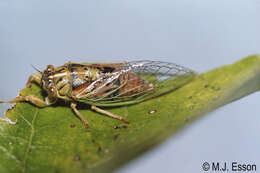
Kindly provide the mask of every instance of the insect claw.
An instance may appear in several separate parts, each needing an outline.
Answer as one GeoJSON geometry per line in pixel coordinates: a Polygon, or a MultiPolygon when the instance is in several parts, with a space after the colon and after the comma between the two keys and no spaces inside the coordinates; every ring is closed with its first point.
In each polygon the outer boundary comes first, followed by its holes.
{"type": "Polygon", "coordinates": [[[121,119],[123,122],[129,124],[130,122],[129,121],[125,119],[121,119]]]}
{"type": "Polygon", "coordinates": [[[86,131],[88,131],[88,124],[85,124],[86,131]]]}

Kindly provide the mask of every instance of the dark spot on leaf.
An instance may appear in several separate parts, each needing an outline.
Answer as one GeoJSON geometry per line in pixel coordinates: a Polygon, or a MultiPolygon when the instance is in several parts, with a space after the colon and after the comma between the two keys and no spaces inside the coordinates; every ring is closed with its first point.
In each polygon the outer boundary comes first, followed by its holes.
{"type": "Polygon", "coordinates": [[[98,147],[98,152],[102,152],[102,150],[103,150],[101,146],[98,147]]]}
{"type": "Polygon", "coordinates": [[[222,89],[220,87],[212,86],[211,87],[212,89],[218,91],[222,89]]]}
{"type": "Polygon", "coordinates": [[[209,86],[207,83],[205,86],[204,84],[204,88],[208,88],[209,86]]]}
{"type": "Polygon", "coordinates": [[[112,128],[117,129],[120,127],[116,125],[112,128]]]}
{"type": "Polygon", "coordinates": [[[116,125],[112,128],[117,129],[123,129],[124,127],[124,129],[129,127],[126,125],[116,125]]]}
{"type": "Polygon", "coordinates": [[[71,128],[73,128],[77,126],[75,124],[71,124],[70,127],[71,128]]]}
{"type": "Polygon", "coordinates": [[[215,89],[218,90],[218,91],[222,89],[219,87],[215,89]]]}
{"type": "Polygon", "coordinates": [[[190,96],[189,95],[188,99],[192,99],[194,97],[190,96]]]}
{"type": "Polygon", "coordinates": [[[92,139],[92,143],[95,143],[95,141],[96,140],[92,139]]]}
{"type": "Polygon", "coordinates": [[[119,136],[119,134],[115,134],[117,135],[114,135],[114,140],[117,140],[119,136]]]}
{"type": "Polygon", "coordinates": [[[189,122],[189,118],[185,118],[184,120],[186,123],[189,122]]]}
{"type": "Polygon", "coordinates": [[[80,161],[80,155],[79,157],[78,155],[74,157],[74,161],[80,161]]]}

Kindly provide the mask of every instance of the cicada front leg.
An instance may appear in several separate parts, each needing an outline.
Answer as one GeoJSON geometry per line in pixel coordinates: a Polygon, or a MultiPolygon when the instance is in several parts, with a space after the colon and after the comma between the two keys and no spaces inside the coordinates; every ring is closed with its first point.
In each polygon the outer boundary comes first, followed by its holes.
{"type": "MultiPolygon", "coordinates": [[[[45,101],[35,96],[31,95],[27,96],[19,96],[14,99],[10,101],[0,101],[0,103],[12,103],[25,102],[29,102],[39,107],[45,107],[50,105],[53,103],[51,103],[49,98],[46,98],[45,101]]],[[[29,88],[33,82],[39,84],[40,86],[41,80],[41,74],[34,74],[30,76],[26,84],[26,87],[29,88]]],[[[17,123],[17,119],[16,121],[11,121],[8,117],[7,117],[0,118],[0,119],[7,122],[8,124],[13,125],[17,123]]]]}
{"type": "MultiPolygon", "coordinates": [[[[46,101],[44,101],[37,97],[32,95],[28,95],[30,96],[19,96],[14,99],[10,101],[0,101],[0,103],[12,103],[25,102],[29,102],[39,107],[45,107],[50,105],[54,103],[51,103],[49,98],[47,96],[45,100],[46,101]]],[[[12,121],[7,117],[2,117],[4,118],[0,118],[2,120],[6,122],[11,125],[17,124],[17,119],[16,121],[12,121]]]]}
{"type": "Polygon", "coordinates": [[[45,107],[49,106],[55,102],[51,102],[49,98],[47,97],[46,96],[45,101],[41,99],[36,96],[32,95],[27,95],[29,96],[19,96],[14,99],[10,101],[0,101],[0,103],[14,103],[25,102],[29,102],[38,107],[45,107]]]}
{"type": "Polygon", "coordinates": [[[30,76],[26,84],[26,87],[29,88],[30,88],[33,82],[39,84],[40,86],[42,76],[40,75],[42,74],[34,74],[30,76]]]}

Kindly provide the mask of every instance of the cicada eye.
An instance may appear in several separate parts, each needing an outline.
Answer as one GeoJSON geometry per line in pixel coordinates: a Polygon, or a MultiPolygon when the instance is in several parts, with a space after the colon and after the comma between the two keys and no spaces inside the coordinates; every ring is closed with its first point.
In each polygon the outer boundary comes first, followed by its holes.
{"type": "Polygon", "coordinates": [[[50,65],[48,65],[46,69],[46,70],[48,74],[48,75],[52,75],[52,74],[54,71],[54,66],[50,65]]]}
{"type": "Polygon", "coordinates": [[[52,74],[52,70],[49,68],[47,68],[47,72],[49,76],[50,75],[52,74]]]}

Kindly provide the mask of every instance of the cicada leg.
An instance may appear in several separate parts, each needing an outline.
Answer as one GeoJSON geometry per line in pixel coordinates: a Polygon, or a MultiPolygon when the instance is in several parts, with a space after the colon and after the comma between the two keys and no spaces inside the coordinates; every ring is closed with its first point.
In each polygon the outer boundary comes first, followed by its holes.
{"type": "Polygon", "coordinates": [[[71,107],[72,109],[75,113],[80,119],[84,124],[86,128],[87,131],[88,129],[88,123],[86,119],[85,119],[83,115],[81,115],[81,113],[77,110],[76,106],[78,105],[75,103],[71,103],[71,107]]]}
{"type": "Polygon", "coordinates": [[[96,111],[97,112],[102,113],[100,114],[104,114],[112,118],[120,120],[126,123],[129,123],[129,121],[125,119],[124,118],[114,114],[110,112],[104,110],[92,105],[91,108],[91,109],[96,111]]]}
{"type": "Polygon", "coordinates": [[[0,101],[0,103],[12,103],[25,102],[29,102],[38,107],[46,107],[54,103],[55,102],[50,102],[50,100],[47,96],[45,99],[45,101],[33,95],[29,95],[27,96],[19,96],[14,99],[10,101],[0,101]]]}
{"type": "MultiPolygon", "coordinates": [[[[26,101],[24,102],[29,102],[39,107],[44,107],[48,106],[52,104],[54,104],[49,101],[50,100],[47,96],[45,99],[45,101],[44,101],[37,97],[32,95],[28,95],[30,96],[19,96],[14,99],[10,101],[0,101],[0,103],[15,103],[22,102],[26,101]]],[[[0,118],[0,120],[6,121],[8,124],[12,125],[17,124],[17,120],[13,122],[14,121],[12,121],[7,117],[3,117],[5,118],[0,118]]]]}
{"type": "Polygon", "coordinates": [[[26,87],[29,88],[30,88],[32,83],[34,82],[38,84],[42,83],[41,82],[41,74],[34,74],[30,76],[26,84],[26,87]]]}
{"type": "MultiPolygon", "coordinates": [[[[91,109],[96,111],[97,112],[104,114],[112,118],[120,120],[126,123],[129,123],[129,121],[125,119],[124,118],[111,113],[107,111],[101,109],[95,106],[91,106],[91,109]]],[[[80,119],[82,121],[86,128],[87,131],[88,129],[88,122],[84,117],[77,109],[76,106],[78,105],[75,103],[71,103],[71,107],[74,112],[80,119]]]]}

